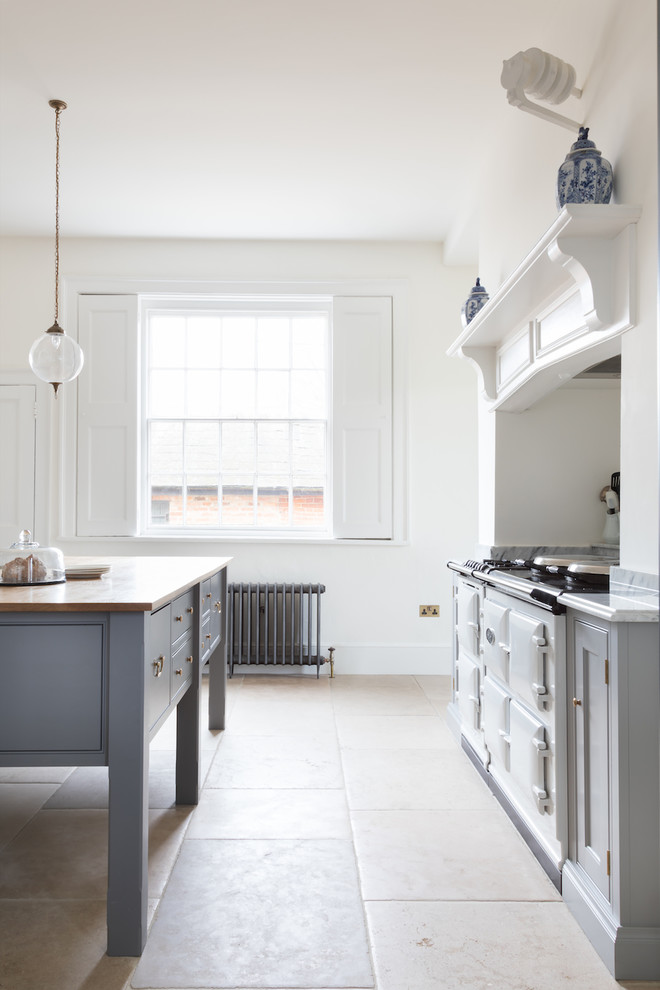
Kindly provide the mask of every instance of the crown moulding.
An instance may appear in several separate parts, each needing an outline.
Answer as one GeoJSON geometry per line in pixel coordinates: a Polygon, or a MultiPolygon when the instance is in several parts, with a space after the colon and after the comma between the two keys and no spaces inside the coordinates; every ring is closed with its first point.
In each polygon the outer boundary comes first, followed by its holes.
{"type": "Polygon", "coordinates": [[[620,352],[620,335],[635,325],[635,236],[640,207],[621,205],[567,204],[530,253],[477,314],[446,353],[470,359],[478,371],[483,398],[491,410],[522,411],[586,369],[620,352]]]}

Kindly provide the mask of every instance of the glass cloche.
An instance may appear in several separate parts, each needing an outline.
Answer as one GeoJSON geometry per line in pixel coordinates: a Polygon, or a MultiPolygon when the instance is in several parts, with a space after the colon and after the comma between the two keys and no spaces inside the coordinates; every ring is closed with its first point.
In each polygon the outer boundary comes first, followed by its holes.
{"type": "Polygon", "coordinates": [[[66,580],[63,556],[61,550],[50,547],[42,547],[37,543],[32,541],[32,533],[28,530],[22,530],[18,539],[9,549],[0,550],[0,585],[25,585],[59,583],[66,580]]]}

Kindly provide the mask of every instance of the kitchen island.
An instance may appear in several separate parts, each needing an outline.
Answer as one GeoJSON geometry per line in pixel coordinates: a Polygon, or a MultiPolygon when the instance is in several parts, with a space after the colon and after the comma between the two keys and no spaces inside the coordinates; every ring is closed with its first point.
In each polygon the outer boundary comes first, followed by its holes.
{"type": "Polygon", "coordinates": [[[224,728],[226,669],[224,614],[227,558],[153,557],[67,558],[65,567],[86,569],[101,576],[48,585],[0,586],[0,766],[109,766],[107,949],[109,955],[140,956],[147,937],[147,891],[149,743],[176,707],[177,713],[176,803],[197,804],[200,784],[200,685],[202,664],[208,659],[210,728],[224,728]]]}

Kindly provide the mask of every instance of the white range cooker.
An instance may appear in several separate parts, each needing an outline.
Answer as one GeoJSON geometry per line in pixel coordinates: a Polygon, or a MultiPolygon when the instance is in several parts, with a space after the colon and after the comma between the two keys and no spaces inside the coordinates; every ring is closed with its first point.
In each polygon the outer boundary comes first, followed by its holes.
{"type": "Polygon", "coordinates": [[[566,611],[560,595],[607,590],[610,565],[617,562],[605,558],[537,557],[531,560],[496,560],[448,562],[453,573],[455,618],[453,697],[448,718],[463,747],[517,827],[556,886],[561,891],[561,869],[567,854],[568,838],[566,724],[566,611]]]}

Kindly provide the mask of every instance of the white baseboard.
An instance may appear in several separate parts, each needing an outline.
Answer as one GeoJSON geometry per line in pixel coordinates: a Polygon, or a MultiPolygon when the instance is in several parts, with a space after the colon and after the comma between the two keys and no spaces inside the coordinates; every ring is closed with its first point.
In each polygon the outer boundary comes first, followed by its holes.
{"type": "MultiPolygon", "coordinates": [[[[398,675],[402,674],[417,675],[439,674],[450,675],[452,664],[451,647],[445,647],[411,644],[372,643],[368,644],[348,644],[336,643],[334,653],[334,675],[398,675]]],[[[281,674],[316,676],[316,666],[286,665],[246,665],[234,664],[234,676],[242,674],[281,674]]],[[[327,662],[320,667],[320,676],[329,676],[331,665],[327,662]]],[[[329,657],[328,649],[324,647],[324,656],[329,657]]]]}
{"type": "Polygon", "coordinates": [[[368,675],[391,674],[407,674],[416,675],[441,674],[450,675],[452,667],[452,652],[450,647],[413,644],[371,643],[352,644],[348,643],[332,643],[335,648],[334,657],[334,674],[364,674],[368,675]]]}

